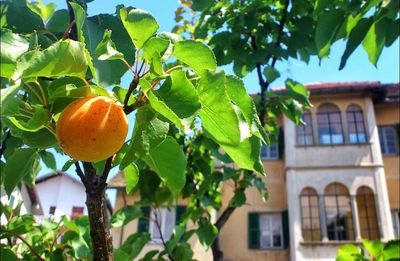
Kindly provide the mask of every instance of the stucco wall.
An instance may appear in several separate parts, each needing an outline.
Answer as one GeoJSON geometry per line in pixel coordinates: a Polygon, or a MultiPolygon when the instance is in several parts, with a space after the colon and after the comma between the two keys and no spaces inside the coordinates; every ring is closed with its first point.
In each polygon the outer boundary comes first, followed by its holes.
{"type": "MultiPolygon", "coordinates": [[[[386,178],[389,197],[390,207],[392,209],[400,209],[400,197],[399,193],[400,189],[400,156],[394,156],[382,155],[383,159],[384,167],[386,178]]],[[[377,125],[394,125],[399,124],[400,120],[400,109],[397,104],[395,105],[384,105],[376,106],[375,109],[376,119],[377,125]]],[[[400,143],[399,139],[397,142],[400,143]]],[[[397,138],[400,139],[400,137],[397,138]]]]}
{"type": "MultiPolygon", "coordinates": [[[[113,242],[114,247],[116,248],[120,246],[121,242],[123,243],[130,235],[137,232],[138,224],[138,219],[135,219],[122,228],[112,228],[111,231],[113,242]]],[[[194,259],[203,261],[212,261],[212,255],[211,250],[206,251],[201,245],[196,235],[193,235],[188,242],[192,247],[193,252],[194,250],[194,259]]],[[[117,193],[116,203],[115,207],[115,211],[116,211],[124,206],[124,196],[127,205],[132,205],[134,202],[139,200],[139,194],[131,195],[126,196],[124,189],[119,189],[117,193]]],[[[139,259],[145,255],[148,252],[152,250],[163,250],[163,245],[149,242],[142,250],[136,259],[139,259]]],[[[189,222],[186,227],[187,231],[196,228],[193,224],[189,222]]],[[[184,200],[179,200],[177,205],[185,205],[188,203],[184,200]]]]}

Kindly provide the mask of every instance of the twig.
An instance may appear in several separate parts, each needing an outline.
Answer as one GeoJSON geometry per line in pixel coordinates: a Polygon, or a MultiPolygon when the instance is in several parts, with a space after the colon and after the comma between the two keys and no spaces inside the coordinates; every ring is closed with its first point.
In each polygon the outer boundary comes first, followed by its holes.
{"type": "Polygon", "coordinates": [[[27,83],[24,84],[37,96],[37,97],[43,105],[45,104],[44,101],[40,95],[36,92],[32,86],[27,83]]]}
{"type": "Polygon", "coordinates": [[[126,107],[127,108],[129,100],[130,97],[132,93],[137,87],[139,83],[139,78],[136,76],[135,76],[130,84],[129,88],[125,96],[124,101],[124,111],[126,107]]]}
{"type": "Polygon", "coordinates": [[[124,111],[127,115],[133,111],[137,108],[143,105],[147,102],[147,100],[146,96],[142,95],[136,102],[131,105],[130,105],[126,107],[124,107],[124,111]]]}
{"type": "Polygon", "coordinates": [[[21,240],[24,244],[28,246],[28,247],[37,258],[42,261],[46,261],[46,259],[45,259],[38,254],[38,253],[24,238],[17,234],[10,231],[2,231],[2,233],[10,234],[11,235],[16,237],[21,240]]]}
{"type": "Polygon", "coordinates": [[[106,183],[108,176],[112,166],[113,158],[114,160],[114,155],[110,157],[107,160],[105,164],[105,168],[104,168],[102,176],[101,175],[102,182],[106,183]]]}
{"type": "Polygon", "coordinates": [[[35,82],[34,80],[35,83],[39,88],[43,99],[44,105],[47,110],[48,106],[48,103],[43,89],[40,83],[36,80],[35,82]]]}
{"type": "Polygon", "coordinates": [[[122,59],[122,60],[124,63],[128,68],[135,76],[136,77],[137,77],[137,73],[136,73],[125,59],[122,59]]]}
{"type": "Polygon", "coordinates": [[[85,186],[86,188],[88,185],[88,181],[81,168],[78,161],[77,160],[74,164],[76,168],[76,172],[79,177],[80,178],[82,182],[85,186]]]}

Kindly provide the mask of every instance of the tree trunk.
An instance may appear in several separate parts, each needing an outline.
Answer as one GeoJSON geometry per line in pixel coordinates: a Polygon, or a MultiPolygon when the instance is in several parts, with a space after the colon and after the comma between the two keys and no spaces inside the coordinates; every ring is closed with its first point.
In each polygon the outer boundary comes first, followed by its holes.
{"type": "Polygon", "coordinates": [[[100,261],[108,261],[113,260],[112,249],[113,251],[112,239],[109,228],[107,222],[106,210],[105,205],[105,188],[99,189],[103,191],[97,191],[100,193],[91,193],[87,189],[87,199],[86,204],[88,209],[88,213],[90,226],[90,234],[92,243],[93,255],[93,260],[100,261]]]}
{"type": "Polygon", "coordinates": [[[233,207],[227,207],[218,219],[215,225],[217,227],[218,231],[218,235],[216,239],[213,243],[212,245],[212,249],[213,257],[214,261],[223,261],[224,259],[223,251],[220,249],[219,238],[220,232],[223,227],[235,210],[237,208],[233,207]]]}
{"type": "Polygon", "coordinates": [[[212,247],[213,261],[222,261],[224,260],[224,256],[223,253],[220,248],[220,244],[219,239],[220,239],[219,234],[216,239],[214,241],[212,245],[212,247]]]}

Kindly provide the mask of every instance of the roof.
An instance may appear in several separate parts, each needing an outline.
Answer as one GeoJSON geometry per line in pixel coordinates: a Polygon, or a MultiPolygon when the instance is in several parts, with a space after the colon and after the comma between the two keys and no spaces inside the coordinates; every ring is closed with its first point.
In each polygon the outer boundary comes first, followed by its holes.
{"type": "Polygon", "coordinates": [[[62,172],[59,172],[55,173],[49,173],[42,176],[36,178],[35,184],[38,184],[46,181],[50,179],[56,178],[64,176],[70,179],[74,182],[80,183],[83,187],[83,183],[78,179],[66,173],[62,172]]]}
{"type": "MultiPolygon", "coordinates": [[[[303,85],[310,91],[311,95],[328,94],[342,93],[363,92],[367,92],[373,95],[374,102],[400,102],[400,83],[382,83],[378,81],[355,81],[351,82],[321,82],[307,83],[303,85]]],[[[284,87],[279,87],[277,88],[271,88],[271,91],[276,92],[283,92],[287,89],[284,87]]],[[[260,94],[254,94],[253,97],[260,94]]]]}
{"type": "Polygon", "coordinates": [[[111,188],[125,188],[126,184],[125,177],[121,171],[119,171],[112,179],[107,182],[108,186],[106,187],[111,188]]]}

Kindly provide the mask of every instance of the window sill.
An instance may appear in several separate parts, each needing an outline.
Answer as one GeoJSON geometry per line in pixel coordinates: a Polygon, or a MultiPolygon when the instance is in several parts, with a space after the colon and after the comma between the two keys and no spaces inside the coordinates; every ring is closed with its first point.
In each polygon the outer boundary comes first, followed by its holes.
{"type": "Polygon", "coordinates": [[[308,145],[296,144],[295,147],[300,148],[306,148],[311,147],[309,148],[322,147],[326,147],[349,146],[368,146],[372,144],[371,142],[367,142],[365,143],[351,143],[333,144],[312,144],[308,145]]]}
{"type": "Polygon", "coordinates": [[[343,240],[341,241],[337,240],[333,240],[331,241],[300,241],[300,245],[311,246],[340,246],[344,244],[354,244],[359,245],[363,243],[361,241],[349,240],[343,240]]]}
{"type": "Polygon", "coordinates": [[[280,251],[284,251],[288,249],[288,248],[279,247],[279,248],[277,247],[275,248],[263,248],[265,249],[259,248],[249,248],[250,251],[273,251],[271,252],[280,251]]]}

